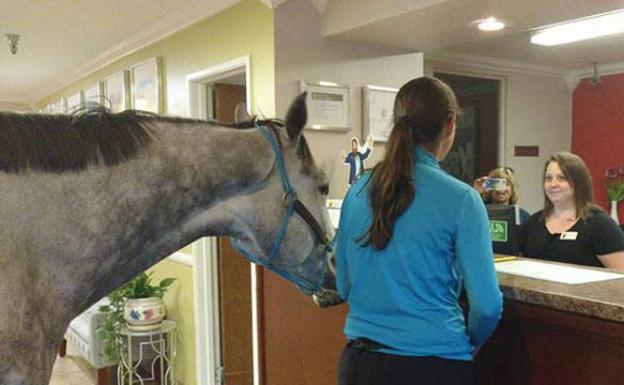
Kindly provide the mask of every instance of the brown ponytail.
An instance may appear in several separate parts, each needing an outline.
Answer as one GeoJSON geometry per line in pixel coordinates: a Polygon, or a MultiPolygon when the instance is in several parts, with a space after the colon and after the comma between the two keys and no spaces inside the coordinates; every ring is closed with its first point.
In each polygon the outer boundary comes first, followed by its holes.
{"type": "Polygon", "coordinates": [[[413,162],[413,152],[416,146],[435,142],[440,139],[443,129],[457,112],[458,106],[452,90],[443,82],[434,78],[422,77],[411,81],[402,86],[397,95],[394,106],[394,126],[388,141],[387,151],[383,160],[374,167],[371,176],[369,197],[372,206],[373,218],[370,229],[362,236],[361,241],[366,245],[370,244],[376,251],[385,248],[392,236],[394,223],[397,218],[408,209],[415,196],[415,187],[412,180],[413,162]]]}

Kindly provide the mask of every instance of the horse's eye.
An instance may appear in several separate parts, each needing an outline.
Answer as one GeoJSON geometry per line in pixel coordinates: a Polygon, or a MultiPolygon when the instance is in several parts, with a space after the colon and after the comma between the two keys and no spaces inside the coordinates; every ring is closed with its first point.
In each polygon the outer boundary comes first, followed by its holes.
{"type": "Polygon", "coordinates": [[[322,184],[324,185],[320,185],[318,188],[321,194],[325,196],[328,195],[329,191],[329,185],[327,184],[322,184]]]}

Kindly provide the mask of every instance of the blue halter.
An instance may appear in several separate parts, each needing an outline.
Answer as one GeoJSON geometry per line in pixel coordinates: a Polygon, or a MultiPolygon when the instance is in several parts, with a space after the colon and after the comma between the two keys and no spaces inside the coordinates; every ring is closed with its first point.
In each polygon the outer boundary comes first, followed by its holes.
{"type": "Polygon", "coordinates": [[[270,254],[267,259],[261,259],[244,249],[236,239],[231,239],[231,243],[236,250],[247,259],[272,271],[295,284],[305,293],[309,295],[319,292],[322,288],[323,279],[328,268],[326,254],[331,252],[333,241],[329,241],[321,227],[318,223],[297,197],[296,193],[289,180],[280,146],[273,135],[265,125],[255,122],[255,126],[272,148],[275,155],[276,163],[284,193],[283,200],[286,207],[280,228],[270,254]],[[319,246],[298,266],[304,270],[308,269],[319,270],[315,280],[275,266],[276,258],[286,233],[289,221],[294,212],[298,213],[308,224],[319,239],[319,246]],[[315,256],[322,255],[322,261],[315,260],[315,256]]]}

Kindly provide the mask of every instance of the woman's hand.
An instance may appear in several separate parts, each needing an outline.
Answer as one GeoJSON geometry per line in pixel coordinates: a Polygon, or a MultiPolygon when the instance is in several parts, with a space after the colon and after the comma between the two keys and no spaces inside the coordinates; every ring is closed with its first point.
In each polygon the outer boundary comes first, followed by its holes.
{"type": "Polygon", "coordinates": [[[482,176],[482,177],[475,179],[473,183],[473,187],[484,199],[487,195],[487,192],[483,186],[484,182],[489,178],[486,176],[482,176]]]}
{"type": "Polygon", "coordinates": [[[341,162],[348,164],[347,160],[346,159],[349,153],[345,150],[343,149],[339,155],[339,158],[341,162]]]}

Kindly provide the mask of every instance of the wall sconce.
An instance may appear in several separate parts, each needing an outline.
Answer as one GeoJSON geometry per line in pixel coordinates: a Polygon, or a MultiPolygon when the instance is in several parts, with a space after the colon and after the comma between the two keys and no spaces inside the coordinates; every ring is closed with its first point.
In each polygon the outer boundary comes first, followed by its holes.
{"type": "Polygon", "coordinates": [[[5,35],[7,39],[8,39],[10,52],[14,55],[17,53],[20,36],[19,34],[11,33],[6,33],[5,35]]]}

